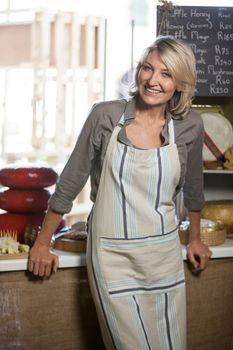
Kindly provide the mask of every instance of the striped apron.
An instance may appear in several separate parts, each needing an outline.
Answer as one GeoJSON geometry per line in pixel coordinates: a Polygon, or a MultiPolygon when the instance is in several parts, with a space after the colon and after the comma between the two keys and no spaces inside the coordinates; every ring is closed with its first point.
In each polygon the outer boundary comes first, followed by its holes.
{"type": "Polygon", "coordinates": [[[107,149],[102,171],[96,200],[88,222],[89,229],[87,255],[87,264],[90,286],[95,303],[104,342],[107,350],[186,350],[186,305],[183,263],[181,249],[175,219],[175,209],[173,199],[174,192],[180,178],[180,166],[177,148],[174,139],[173,121],[169,121],[169,145],[159,148],[143,150],[129,146],[117,141],[118,135],[124,121],[123,115],[118,125],[114,130],[107,149]]]}

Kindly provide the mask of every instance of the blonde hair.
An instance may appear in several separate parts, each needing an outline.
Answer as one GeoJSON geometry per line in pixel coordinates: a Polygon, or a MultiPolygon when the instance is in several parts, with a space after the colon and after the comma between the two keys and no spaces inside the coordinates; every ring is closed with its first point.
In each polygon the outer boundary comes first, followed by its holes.
{"type": "Polygon", "coordinates": [[[190,46],[181,40],[168,36],[159,36],[153,44],[144,50],[140,60],[137,65],[135,72],[135,77],[133,86],[133,90],[129,91],[131,96],[138,96],[138,73],[150,53],[155,50],[157,51],[165,65],[177,84],[177,89],[168,104],[168,110],[175,115],[179,115],[183,117],[187,114],[191,107],[196,85],[196,61],[192,50],[190,46]]]}

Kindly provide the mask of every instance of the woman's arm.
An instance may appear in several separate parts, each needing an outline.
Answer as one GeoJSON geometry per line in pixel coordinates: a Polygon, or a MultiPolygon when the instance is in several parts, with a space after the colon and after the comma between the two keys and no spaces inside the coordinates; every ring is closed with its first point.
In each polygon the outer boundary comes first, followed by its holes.
{"type": "Polygon", "coordinates": [[[44,219],[41,230],[30,252],[29,257],[28,268],[33,274],[41,276],[49,276],[52,271],[56,273],[58,266],[58,257],[50,252],[50,243],[53,233],[56,232],[58,226],[62,218],[63,214],[59,213],[68,213],[72,207],[73,201],[84,186],[90,174],[91,164],[95,154],[94,147],[99,141],[95,136],[97,121],[98,123],[98,113],[94,113],[95,108],[93,107],[84,125],[71,155],[62,172],[56,185],[55,191],[49,201],[49,208],[44,219]]]}
{"type": "Polygon", "coordinates": [[[205,202],[203,190],[203,166],[202,153],[204,138],[204,129],[203,122],[200,116],[194,113],[193,135],[196,135],[192,141],[192,146],[189,150],[187,160],[187,168],[184,187],[183,189],[184,197],[184,204],[187,209],[190,223],[189,236],[189,243],[187,247],[187,254],[190,261],[196,271],[203,270],[206,266],[208,261],[212,254],[212,253],[206,245],[201,242],[200,235],[201,210],[205,202]]]}
{"type": "Polygon", "coordinates": [[[39,233],[35,242],[29,253],[28,269],[35,275],[44,276],[49,276],[52,271],[56,273],[58,266],[58,257],[50,252],[50,244],[51,238],[53,234],[56,230],[61,220],[63,215],[55,212],[49,208],[42,224],[41,232],[39,233]]]}
{"type": "Polygon", "coordinates": [[[201,216],[200,211],[195,212],[193,211],[189,211],[188,215],[189,215],[190,226],[189,231],[189,243],[187,247],[187,253],[189,260],[193,266],[196,271],[203,270],[206,266],[208,261],[212,254],[211,250],[203,243],[202,242],[200,238],[200,218],[201,216]]]}

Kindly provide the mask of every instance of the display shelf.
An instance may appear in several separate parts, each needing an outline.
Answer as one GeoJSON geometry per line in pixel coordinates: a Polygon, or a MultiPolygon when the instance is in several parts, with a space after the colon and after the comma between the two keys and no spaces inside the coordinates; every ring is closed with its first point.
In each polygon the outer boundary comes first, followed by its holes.
{"type": "Polygon", "coordinates": [[[205,198],[207,201],[212,200],[232,200],[233,198],[233,183],[232,178],[233,172],[231,171],[220,171],[222,170],[215,171],[217,170],[211,171],[212,170],[205,172],[204,173],[204,190],[205,198]]]}
{"type": "Polygon", "coordinates": [[[232,200],[233,196],[233,189],[230,190],[226,189],[223,190],[222,188],[209,188],[205,187],[204,189],[204,193],[206,202],[209,201],[229,200],[232,200]]]}
{"type": "Polygon", "coordinates": [[[231,175],[233,174],[233,170],[217,169],[204,169],[203,172],[205,174],[221,174],[228,175],[232,174],[231,175]]]}
{"type": "Polygon", "coordinates": [[[228,175],[233,175],[233,171],[229,170],[204,170],[204,190],[205,198],[207,201],[212,200],[232,200],[233,198],[233,185],[232,176],[228,175]]]}

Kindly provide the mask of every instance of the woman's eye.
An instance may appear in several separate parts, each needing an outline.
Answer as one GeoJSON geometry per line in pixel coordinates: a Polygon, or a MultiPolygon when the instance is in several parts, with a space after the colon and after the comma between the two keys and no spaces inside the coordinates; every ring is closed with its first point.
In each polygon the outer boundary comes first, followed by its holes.
{"type": "Polygon", "coordinates": [[[169,72],[162,72],[162,76],[165,77],[169,77],[170,79],[171,75],[169,72]]]}
{"type": "Polygon", "coordinates": [[[152,70],[151,69],[151,67],[147,65],[143,65],[143,70],[148,71],[152,70]]]}

